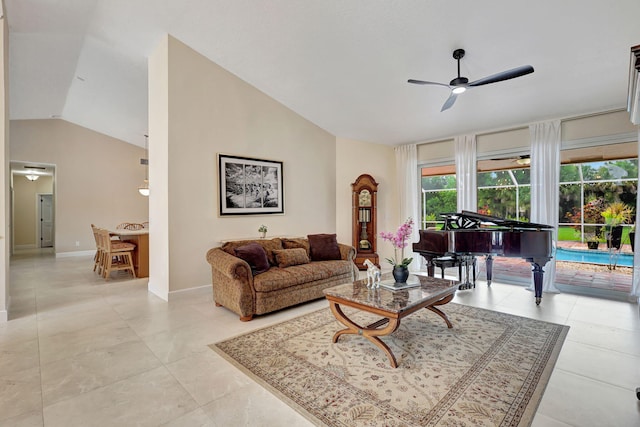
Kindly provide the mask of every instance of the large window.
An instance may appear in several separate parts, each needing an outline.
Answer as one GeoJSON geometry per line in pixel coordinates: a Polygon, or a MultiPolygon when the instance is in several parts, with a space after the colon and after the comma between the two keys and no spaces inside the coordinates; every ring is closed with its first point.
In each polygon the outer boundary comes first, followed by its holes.
{"type": "Polygon", "coordinates": [[[455,174],[429,176],[425,176],[427,170],[424,167],[421,185],[422,189],[421,211],[422,213],[421,229],[425,229],[429,227],[434,227],[437,223],[441,223],[440,214],[445,213],[457,212],[457,202],[456,179],[455,174]]]}
{"type": "Polygon", "coordinates": [[[477,204],[479,213],[490,215],[507,219],[512,219],[522,221],[529,221],[530,215],[530,168],[521,168],[517,169],[483,172],[479,172],[477,176],[478,194],[477,204]]]}
{"type": "Polygon", "coordinates": [[[635,210],[637,194],[638,174],[638,159],[630,159],[568,164],[561,166],[560,175],[559,231],[561,240],[594,240],[604,241],[603,229],[605,225],[605,220],[601,213],[610,205],[615,202],[621,202],[634,212],[628,223],[635,224],[635,210]]]}
{"type": "MultiPolygon", "coordinates": [[[[627,230],[635,221],[635,212],[638,183],[638,158],[629,159],[563,164],[560,169],[559,232],[559,240],[570,240],[583,241],[595,238],[604,241],[605,218],[601,215],[613,202],[622,202],[633,212],[627,223],[627,230]]],[[[478,212],[498,217],[526,222],[530,221],[531,202],[530,189],[530,167],[519,167],[511,169],[491,170],[482,170],[477,174],[478,196],[478,212]]],[[[421,228],[433,227],[442,222],[440,217],[442,213],[457,212],[456,176],[436,168],[422,168],[421,228]]]]}

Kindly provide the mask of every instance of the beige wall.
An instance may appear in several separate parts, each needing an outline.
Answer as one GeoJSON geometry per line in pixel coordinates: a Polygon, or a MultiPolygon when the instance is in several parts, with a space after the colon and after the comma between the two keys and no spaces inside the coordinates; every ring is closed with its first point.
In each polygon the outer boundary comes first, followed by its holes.
{"type": "Polygon", "coordinates": [[[37,248],[37,234],[36,230],[37,224],[37,194],[53,194],[53,178],[50,176],[41,176],[37,181],[30,181],[26,179],[24,175],[14,174],[12,179],[13,189],[13,231],[14,247],[19,248],[37,248]]]}
{"type": "Polygon", "coordinates": [[[144,149],[59,119],[44,120],[21,120],[11,121],[10,138],[12,160],[51,164],[56,166],[54,198],[55,214],[55,248],[57,253],[93,250],[96,246],[89,224],[111,228],[124,221],[145,221],[148,217],[148,200],[137,192],[137,188],[144,180],[144,170],[138,160],[144,156],[144,149]]]}
{"type": "MultiPolygon", "coordinates": [[[[336,206],[337,232],[339,240],[352,245],[352,201],[351,185],[360,174],[370,174],[378,184],[378,231],[395,231],[404,219],[399,219],[398,194],[394,148],[390,146],[363,142],[341,138],[337,138],[336,151],[336,206]]],[[[390,265],[383,260],[394,257],[393,248],[390,243],[377,239],[377,245],[378,253],[380,257],[381,266],[386,269],[390,269],[390,265]]]]}
{"type": "Polygon", "coordinates": [[[150,109],[150,205],[162,207],[166,198],[168,209],[167,217],[158,221],[153,220],[156,211],[151,216],[151,259],[155,257],[154,252],[164,250],[155,243],[168,242],[168,272],[152,261],[150,285],[153,292],[161,293],[166,286],[156,282],[155,274],[168,276],[167,292],[210,284],[211,274],[205,256],[207,249],[219,245],[221,240],[257,236],[259,226],[265,223],[271,236],[282,235],[300,236],[321,232],[336,232],[336,138],[207,59],[169,35],[151,56],[149,61],[150,105],[155,99],[159,104],[150,109]],[[253,215],[222,217],[218,215],[217,153],[283,161],[285,215],[253,215]],[[156,177],[164,173],[169,181],[157,184],[156,177]],[[162,89],[164,80],[169,89],[162,89]]]}

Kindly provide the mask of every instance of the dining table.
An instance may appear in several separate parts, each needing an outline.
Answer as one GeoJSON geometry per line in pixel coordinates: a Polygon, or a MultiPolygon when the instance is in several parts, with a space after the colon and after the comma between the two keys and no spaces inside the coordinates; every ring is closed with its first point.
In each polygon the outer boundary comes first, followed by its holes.
{"type": "Polygon", "coordinates": [[[135,273],[137,278],[144,278],[149,277],[149,229],[132,230],[122,229],[118,229],[114,230],[109,230],[110,235],[117,236],[119,240],[135,244],[136,246],[133,252],[133,261],[135,273]]]}

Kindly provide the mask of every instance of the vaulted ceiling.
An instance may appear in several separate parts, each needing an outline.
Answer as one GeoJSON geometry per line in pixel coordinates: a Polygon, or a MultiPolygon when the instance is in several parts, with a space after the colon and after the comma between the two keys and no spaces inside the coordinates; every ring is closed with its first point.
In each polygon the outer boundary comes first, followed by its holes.
{"type": "Polygon", "coordinates": [[[335,136],[392,145],[502,128],[542,120],[626,107],[630,47],[640,43],[640,0],[601,1],[597,0],[480,1],[388,0],[5,0],[10,32],[10,119],[60,118],[143,147],[147,124],[147,58],[167,32],[335,136]],[[439,112],[450,91],[445,87],[409,85],[409,78],[447,83],[458,74],[451,51],[463,47],[467,53],[461,63],[461,74],[472,80],[529,63],[536,69],[532,75],[467,90],[450,110],[439,112]]]}

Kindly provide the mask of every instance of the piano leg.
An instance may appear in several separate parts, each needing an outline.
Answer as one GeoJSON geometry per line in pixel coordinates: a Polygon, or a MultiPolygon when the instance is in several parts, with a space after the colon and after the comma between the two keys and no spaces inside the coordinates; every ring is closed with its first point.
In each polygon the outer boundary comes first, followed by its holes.
{"type": "Polygon", "coordinates": [[[493,259],[491,255],[488,255],[486,259],[486,271],[487,283],[488,287],[491,283],[492,279],[492,269],[493,259]]]}
{"type": "Polygon", "coordinates": [[[533,262],[532,263],[534,278],[535,297],[536,305],[539,305],[541,301],[544,272],[543,268],[544,267],[537,263],[533,262]]]}
{"type": "Polygon", "coordinates": [[[429,257],[423,256],[427,262],[427,272],[429,277],[436,277],[434,276],[435,272],[435,266],[432,260],[432,257],[429,257]]]}
{"type": "Polygon", "coordinates": [[[476,280],[476,257],[472,257],[471,266],[472,270],[473,284],[473,288],[475,288],[476,280]]]}

